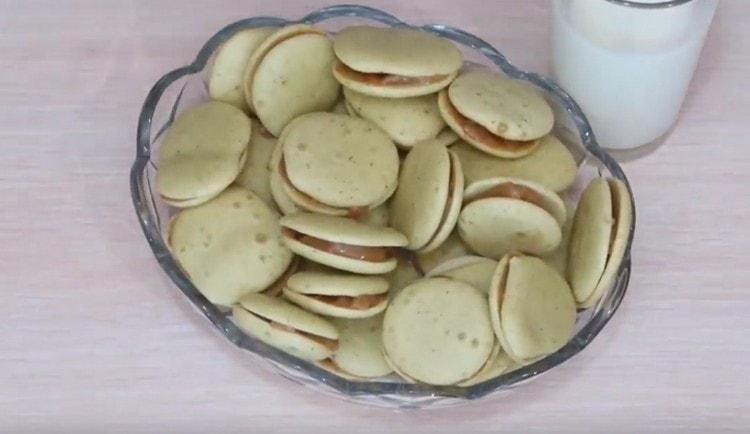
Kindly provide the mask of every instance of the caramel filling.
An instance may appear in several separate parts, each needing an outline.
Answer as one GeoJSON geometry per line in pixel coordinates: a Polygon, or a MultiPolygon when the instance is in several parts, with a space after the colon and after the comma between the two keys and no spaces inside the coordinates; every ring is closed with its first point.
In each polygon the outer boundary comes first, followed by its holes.
{"type": "Polygon", "coordinates": [[[484,127],[461,114],[450,101],[446,94],[444,98],[446,108],[448,113],[461,128],[464,134],[470,139],[481,143],[486,146],[493,148],[514,151],[521,151],[536,146],[537,140],[525,141],[518,141],[505,139],[494,134],[484,127]]]}
{"type": "MultiPolygon", "coordinates": [[[[279,162],[278,170],[283,182],[290,186],[295,192],[305,198],[305,200],[315,205],[338,209],[329,205],[324,204],[311,196],[297,189],[291,181],[287,172],[284,158],[282,157],[279,162]]],[[[369,207],[356,206],[358,207],[350,207],[342,210],[346,211],[346,216],[358,220],[364,217],[369,211],[369,207]]]]}
{"type": "Polygon", "coordinates": [[[384,262],[389,260],[394,257],[393,249],[386,247],[359,246],[320,239],[309,235],[303,234],[288,228],[282,228],[283,235],[313,248],[327,252],[336,255],[369,262],[384,262]]]}
{"type": "Polygon", "coordinates": [[[344,308],[355,310],[366,310],[374,307],[386,300],[388,295],[384,294],[372,294],[357,296],[337,296],[313,294],[305,294],[305,296],[309,297],[334,306],[344,308]]]}
{"type": "Polygon", "coordinates": [[[417,76],[413,77],[383,73],[365,73],[354,70],[350,68],[342,62],[337,61],[334,67],[336,73],[353,81],[375,86],[388,86],[390,87],[427,85],[439,82],[446,79],[448,75],[417,76]]]}
{"type": "Polygon", "coordinates": [[[544,199],[541,194],[526,186],[510,182],[504,182],[478,194],[466,200],[464,206],[479,200],[490,198],[507,198],[518,199],[532,204],[544,209],[544,199]]]}
{"type": "Polygon", "coordinates": [[[246,312],[263,321],[268,323],[270,327],[280,331],[299,335],[316,342],[322,345],[331,351],[336,351],[338,348],[338,340],[326,338],[325,337],[302,331],[295,328],[272,320],[257,314],[250,312],[245,309],[246,312]]]}

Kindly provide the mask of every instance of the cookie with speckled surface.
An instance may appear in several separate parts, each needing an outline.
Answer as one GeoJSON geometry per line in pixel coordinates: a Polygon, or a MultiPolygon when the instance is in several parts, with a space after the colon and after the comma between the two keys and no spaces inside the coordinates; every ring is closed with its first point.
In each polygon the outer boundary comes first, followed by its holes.
{"type": "Polygon", "coordinates": [[[231,105],[221,102],[207,102],[190,108],[177,116],[168,130],[159,150],[158,169],[156,175],[156,189],[165,202],[178,207],[194,206],[209,200],[217,195],[235,180],[245,163],[247,147],[251,134],[251,121],[242,111],[231,105]]]}
{"type": "Polygon", "coordinates": [[[299,206],[308,210],[326,214],[355,216],[383,204],[393,193],[398,181],[399,161],[397,148],[384,132],[368,121],[339,114],[319,112],[304,115],[297,118],[285,129],[279,141],[281,148],[281,158],[274,170],[278,170],[288,196],[299,206]]]}
{"type": "Polygon", "coordinates": [[[523,364],[555,352],[564,346],[573,334],[576,318],[576,307],[571,290],[564,278],[542,260],[533,256],[507,255],[501,259],[492,280],[489,296],[490,314],[494,331],[506,354],[516,361],[523,364]]]}
{"type": "Polygon", "coordinates": [[[331,356],[338,347],[339,334],[335,326],[325,319],[298,307],[280,298],[270,296],[263,294],[249,294],[241,299],[233,307],[233,318],[239,328],[249,335],[265,343],[302,359],[313,361],[323,360],[331,356]]]}
{"type": "Polygon", "coordinates": [[[474,251],[485,257],[497,259],[510,252],[522,252],[534,254],[542,254],[550,252],[558,246],[561,240],[561,225],[565,222],[566,210],[564,203],[557,194],[535,183],[513,178],[492,178],[487,180],[479,181],[468,186],[464,194],[464,205],[458,220],[458,232],[465,243],[474,251]]]}
{"type": "Polygon", "coordinates": [[[460,159],[467,184],[494,177],[509,177],[518,178],[538,183],[553,191],[560,192],[570,187],[576,178],[577,170],[577,165],[572,154],[565,145],[552,135],[548,135],[539,140],[539,147],[528,155],[517,159],[508,159],[496,157],[480,150],[462,140],[458,142],[451,148],[460,159]]]}
{"type": "Polygon", "coordinates": [[[434,94],[416,97],[392,99],[375,97],[359,93],[345,87],[343,92],[347,102],[354,114],[372,122],[386,132],[393,141],[401,147],[408,148],[421,141],[435,139],[445,126],[437,105],[437,96],[434,94]]]}
{"type": "Polygon", "coordinates": [[[447,124],[464,140],[484,152],[503,158],[519,158],[532,152],[539,144],[539,139],[550,133],[554,124],[554,116],[551,108],[544,98],[528,83],[518,80],[510,79],[498,73],[484,70],[472,70],[459,75],[446,90],[441,91],[438,99],[441,113],[447,124]]]}
{"type": "Polygon", "coordinates": [[[373,378],[385,376],[393,372],[383,356],[382,333],[383,314],[368,318],[355,320],[336,318],[331,320],[338,330],[339,334],[339,346],[330,359],[338,369],[359,378],[373,378]]]}
{"type": "Polygon", "coordinates": [[[426,278],[418,281],[403,289],[391,302],[385,313],[383,328],[383,338],[384,350],[389,361],[408,377],[421,382],[437,385],[457,384],[474,376],[482,369],[492,353],[495,340],[490,319],[487,298],[482,292],[464,283],[444,278],[426,278]]]}
{"type": "Polygon", "coordinates": [[[293,255],[281,240],[281,228],[279,224],[279,215],[252,192],[239,186],[230,186],[214,199],[195,207],[184,210],[175,216],[169,226],[168,243],[172,254],[196,287],[208,300],[215,304],[229,307],[245,294],[264,291],[281,277],[290,265],[293,255]]]}
{"type": "Polygon", "coordinates": [[[361,93],[376,96],[392,98],[400,98],[431,94],[447,86],[456,75],[463,62],[461,53],[450,41],[420,30],[407,28],[386,28],[366,26],[352,26],[343,29],[334,36],[333,46],[338,60],[333,71],[335,76],[344,86],[361,93]]]}
{"type": "Polygon", "coordinates": [[[247,102],[263,124],[277,138],[285,126],[293,119],[302,114],[329,109],[334,105],[339,95],[340,85],[334,78],[331,71],[335,58],[330,41],[322,30],[306,25],[295,25],[282,28],[269,36],[256,51],[249,62],[245,74],[245,91],[247,102]]]}
{"type": "Polygon", "coordinates": [[[249,110],[244,93],[244,76],[246,68],[251,56],[261,44],[276,29],[269,27],[253,28],[241,30],[234,34],[218,48],[217,53],[211,65],[208,78],[208,88],[209,94],[212,99],[229,103],[245,111],[249,110]]]}
{"type": "Polygon", "coordinates": [[[626,186],[622,181],[611,178],[597,178],[588,185],[582,195],[575,213],[571,235],[568,261],[567,276],[578,304],[582,307],[592,307],[612,285],[624,256],[633,216],[632,205],[626,186]]]}
{"type": "Polygon", "coordinates": [[[463,176],[460,163],[453,153],[443,146],[428,142],[422,142],[410,150],[403,163],[399,177],[398,187],[390,204],[390,225],[405,234],[409,240],[408,249],[425,252],[437,249],[450,234],[454,227],[459,213],[463,190],[463,176]]]}

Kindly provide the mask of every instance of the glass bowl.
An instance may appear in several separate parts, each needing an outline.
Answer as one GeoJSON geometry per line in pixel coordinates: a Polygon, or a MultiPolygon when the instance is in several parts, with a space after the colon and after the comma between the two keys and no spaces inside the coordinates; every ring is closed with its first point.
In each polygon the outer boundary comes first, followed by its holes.
{"type": "MultiPolygon", "coordinates": [[[[167,73],[156,82],[145,99],[138,122],[136,153],[130,176],[132,198],[136,213],[146,238],[163,270],[194,306],[231,342],[259,359],[293,381],[342,398],[371,405],[404,408],[414,408],[456,405],[507,391],[561,364],[584,349],[604,327],[617,309],[625,294],[630,275],[630,254],[635,218],[631,227],[627,248],[615,282],[595,307],[579,312],[574,336],[562,349],[532,364],[470,387],[444,386],[405,383],[390,379],[359,382],[343,378],[306,361],[294,357],[247,336],[232,322],[229,312],[208,302],[181,270],[166,246],[163,230],[173,211],[151,190],[157,168],[155,156],[163,134],[176,115],[187,107],[209,99],[206,84],[206,68],[217,48],[234,33],[245,28],[303,23],[316,23],[332,32],[349,25],[367,23],[373,25],[398,27],[410,25],[383,11],[363,6],[341,5],[320,9],[298,20],[289,20],[272,17],[255,17],[236,22],[222,29],[206,42],[192,63],[167,73]]],[[[543,76],[517,69],[496,49],[478,37],[456,28],[438,24],[416,26],[453,41],[462,51],[468,63],[498,70],[510,77],[530,82],[543,94],[555,111],[556,122],[554,132],[572,152],[579,163],[579,174],[566,199],[576,200],[582,188],[595,176],[611,176],[625,181],[632,197],[632,192],[622,169],[597,143],[590,126],[578,105],[558,86],[543,76]]]]}

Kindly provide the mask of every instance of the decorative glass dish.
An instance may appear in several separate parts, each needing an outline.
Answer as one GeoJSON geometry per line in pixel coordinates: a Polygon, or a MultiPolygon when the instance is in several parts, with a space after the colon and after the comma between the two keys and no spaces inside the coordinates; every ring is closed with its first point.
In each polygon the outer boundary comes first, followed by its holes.
{"type": "MultiPolygon", "coordinates": [[[[167,248],[164,230],[173,212],[152,189],[157,168],[155,157],[163,135],[176,115],[187,107],[209,99],[206,84],[206,71],[214,52],[226,39],[239,30],[252,27],[279,26],[301,22],[319,25],[332,32],[349,25],[364,23],[383,26],[410,26],[397,18],[380,10],[362,6],[340,5],[318,10],[298,20],[289,20],[272,17],[259,17],[242,20],[225,27],[207,41],[191,64],[169,72],[159,79],[146,97],[138,122],[136,157],[131,170],[130,179],[133,204],[147,240],[161,266],[174,283],[190,301],[229,341],[263,361],[263,365],[272,366],[288,379],[349,400],[378,406],[412,408],[456,405],[487,396],[499,394],[532,379],[564,362],[585,348],[603,328],[618,308],[625,294],[630,275],[630,254],[635,218],[631,227],[625,255],[614,284],[593,308],[579,312],[574,336],[562,349],[534,363],[470,387],[440,386],[406,383],[391,379],[368,381],[353,381],[336,375],[312,363],[298,359],[246,335],[232,322],[229,312],[208,302],[182,271],[167,248]]],[[[469,64],[498,70],[510,77],[530,82],[543,94],[555,111],[556,122],[554,132],[579,160],[579,172],[574,186],[570,189],[568,200],[576,200],[583,187],[596,175],[610,176],[623,180],[630,187],[620,166],[598,145],[588,122],[577,104],[558,86],[544,77],[517,69],[497,50],[481,39],[462,30],[437,24],[415,26],[453,41],[460,48],[469,64]]]]}

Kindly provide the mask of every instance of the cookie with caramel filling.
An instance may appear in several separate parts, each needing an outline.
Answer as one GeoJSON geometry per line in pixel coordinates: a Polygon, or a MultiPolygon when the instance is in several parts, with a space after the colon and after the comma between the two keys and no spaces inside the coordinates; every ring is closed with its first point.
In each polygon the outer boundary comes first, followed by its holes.
{"type": "Polygon", "coordinates": [[[461,52],[449,41],[424,31],[408,28],[386,28],[366,26],[352,26],[343,29],[334,36],[333,47],[338,60],[333,68],[333,73],[337,80],[346,87],[361,93],[374,96],[392,98],[403,98],[431,94],[447,86],[457,74],[463,63],[461,52]]]}
{"type": "Polygon", "coordinates": [[[389,282],[386,278],[377,276],[367,276],[344,273],[333,271],[324,272],[304,271],[292,275],[286,283],[283,293],[287,299],[309,311],[327,316],[346,318],[364,318],[376,315],[384,310],[388,303],[388,296],[389,282]]]}
{"type": "Polygon", "coordinates": [[[267,344],[299,358],[311,361],[318,361],[328,358],[337,350],[339,335],[337,329],[329,322],[323,318],[298,307],[280,298],[270,296],[263,294],[248,294],[232,307],[233,318],[238,327],[247,334],[267,344]]]}
{"type": "Polygon", "coordinates": [[[446,89],[441,92],[438,98],[439,107],[444,120],[462,139],[483,152],[503,158],[520,158],[533,152],[539,145],[539,140],[551,132],[554,124],[554,116],[551,108],[544,98],[528,83],[507,78],[497,73],[484,70],[473,70],[462,74],[446,89]]]}
{"type": "Polygon", "coordinates": [[[298,207],[314,212],[332,215],[342,215],[357,218],[385,202],[393,193],[396,188],[399,168],[399,160],[397,148],[384,132],[368,121],[340,114],[317,112],[298,117],[288,125],[279,139],[279,148],[272,157],[272,171],[277,173],[286,194],[298,207]]]}
{"type": "Polygon", "coordinates": [[[562,199],[555,193],[535,183],[514,178],[492,178],[471,184],[464,193],[463,208],[458,220],[458,230],[461,237],[470,249],[483,256],[498,259],[509,252],[522,252],[534,254],[543,254],[554,250],[561,241],[561,226],[565,221],[566,209],[562,199]]]}
{"type": "Polygon", "coordinates": [[[623,260],[633,218],[633,209],[630,197],[624,182],[613,178],[597,178],[587,186],[581,197],[574,216],[569,249],[567,276],[579,307],[589,307],[594,305],[612,285],[623,260]]]}
{"type": "Polygon", "coordinates": [[[363,274],[383,274],[392,271],[397,265],[396,249],[407,245],[407,239],[403,234],[391,228],[371,226],[349,218],[307,213],[298,213],[281,218],[282,236],[285,244],[294,252],[312,261],[340,270],[363,274]]]}

